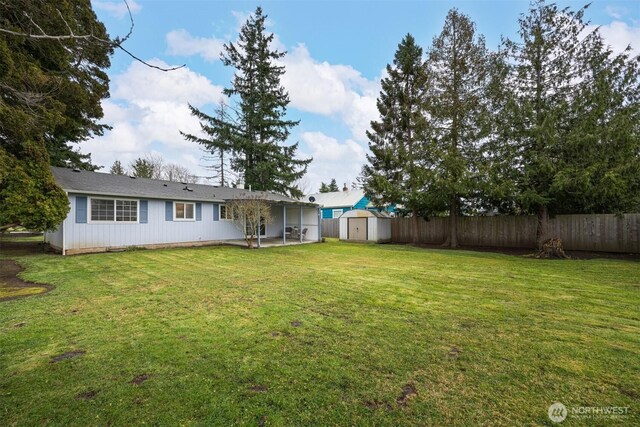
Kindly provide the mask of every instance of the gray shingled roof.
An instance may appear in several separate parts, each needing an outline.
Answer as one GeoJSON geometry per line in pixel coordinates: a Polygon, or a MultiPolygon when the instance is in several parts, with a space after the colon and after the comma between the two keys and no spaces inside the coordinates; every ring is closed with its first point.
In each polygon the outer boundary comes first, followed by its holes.
{"type": "Polygon", "coordinates": [[[283,195],[267,192],[249,190],[198,184],[183,184],[178,182],[141,178],[134,178],[124,175],[118,175],[56,167],[51,167],[53,176],[60,187],[67,192],[74,193],[128,197],[140,197],[156,199],[195,201],[222,202],[236,199],[257,198],[272,203],[278,203],[317,206],[316,204],[302,202],[283,195]]]}

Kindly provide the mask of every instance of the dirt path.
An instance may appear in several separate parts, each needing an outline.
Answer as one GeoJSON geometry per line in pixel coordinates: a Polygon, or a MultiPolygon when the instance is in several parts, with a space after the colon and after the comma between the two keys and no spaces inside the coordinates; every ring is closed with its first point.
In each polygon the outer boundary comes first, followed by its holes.
{"type": "Polygon", "coordinates": [[[13,260],[8,259],[0,260],[0,302],[12,300],[45,293],[54,289],[54,286],[45,284],[38,284],[22,280],[17,275],[25,269],[22,267],[13,260]],[[16,289],[17,295],[5,296],[1,296],[4,294],[3,290],[8,289],[16,289]],[[19,290],[24,290],[35,291],[35,289],[39,289],[41,291],[20,293],[19,290]]]}

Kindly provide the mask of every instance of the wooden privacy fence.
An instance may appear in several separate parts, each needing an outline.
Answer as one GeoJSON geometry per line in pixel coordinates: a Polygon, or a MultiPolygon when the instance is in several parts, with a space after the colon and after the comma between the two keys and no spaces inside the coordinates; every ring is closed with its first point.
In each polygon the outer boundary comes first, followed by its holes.
{"type": "Polygon", "coordinates": [[[322,237],[330,237],[339,238],[339,218],[333,219],[322,219],[322,237]]]}
{"type": "MultiPolygon", "coordinates": [[[[561,238],[565,249],[591,251],[635,253],[640,253],[640,214],[627,214],[619,216],[612,214],[595,214],[591,215],[560,215],[550,219],[549,224],[551,236],[561,238]]],[[[491,217],[459,217],[458,222],[458,240],[460,245],[504,247],[534,248],[536,243],[536,234],[537,220],[535,216],[493,216],[491,217]]],[[[449,217],[438,217],[427,220],[420,219],[418,229],[419,243],[442,244],[446,240],[449,229],[449,217]]],[[[413,242],[411,218],[393,218],[391,227],[392,241],[399,243],[413,242]]]]}

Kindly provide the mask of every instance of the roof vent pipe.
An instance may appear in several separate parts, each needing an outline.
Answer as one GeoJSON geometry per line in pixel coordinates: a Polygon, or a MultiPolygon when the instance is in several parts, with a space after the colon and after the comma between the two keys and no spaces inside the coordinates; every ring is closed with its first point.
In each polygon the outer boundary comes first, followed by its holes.
{"type": "Polygon", "coordinates": [[[349,190],[346,183],[344,183],[343,190],[343,192],[348,192],[349,190]]]}

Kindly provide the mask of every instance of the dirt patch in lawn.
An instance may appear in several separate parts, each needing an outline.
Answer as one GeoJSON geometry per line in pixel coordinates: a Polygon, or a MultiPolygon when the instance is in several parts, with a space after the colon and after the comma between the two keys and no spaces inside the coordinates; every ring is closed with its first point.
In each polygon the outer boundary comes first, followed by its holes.
{"type": "Polygon", "coordinates": [[[267,387],[263,385],[255,385],[250,388],[250,389],[252,392],[259,393],[263,393],[267,391],[267,387]]]}
{"type": "Polygon", "coordinates": [[[45,293],[51,291],[55,287],[45,284],[39,284],[22,280],[17,275],[24,270],[24,269],[12,259],[0,260],[0,302],[12,300],[45,293]]]}
{"type": "Polygon", "coordinates": [[[414,385],[410,383],[407,383],[402,389],[401,395],[398,397],[396,401],[399,406],[406,406],[407,402],[417,395],[417,391],[414,385]]]}
{"type": "Polygon", "coordinates": [[[454,359],[457,358],[460,352],[460,351],[456,346],[452,347],[448,354],[450,358],[454,359]]]}
{"type": "Polygon", "coordinates": [[[75,396],[76,399],[81,400],[90,400],[94,398],[98,393],[98,391],[96,390],[87,390],[87,391],[79,393],[79,394],[75,396]]]}
{"type": "Polygon", "coordinates": [[[66,352],[56,356],[52,357],[50,363],[56,363],[65,360],[82,356],[86,353],[85,352],[84,350],[73,350],[75,351],[66,352]]]}
{"type": "Polygon", "coordinates": [[[21,256],[34,255],[46,253],[53,253],[50,247],[42,241],[23,241],[20,239],[8,237],[0,234],[0,252],[2,255],[14,257],[15,256],[21,256]]]}
{"type": "Polygon", "coordinates": [[[150,378],[150,375],[146,374],[140,374],[133,378],[133,379],[130,383],[135,385],[139,385],[146,381],[150,378]]]}

